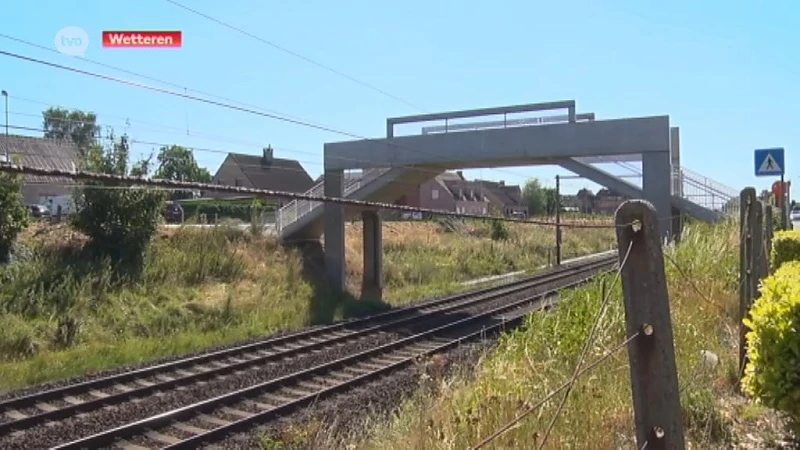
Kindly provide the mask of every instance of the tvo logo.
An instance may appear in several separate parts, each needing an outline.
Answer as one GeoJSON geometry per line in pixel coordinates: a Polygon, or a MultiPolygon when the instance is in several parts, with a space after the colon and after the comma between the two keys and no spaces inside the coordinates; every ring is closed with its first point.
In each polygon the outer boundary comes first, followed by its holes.
{"type": "Polygon", "coordinates": [[[54,40],[56,50],[63,54],[71,56],[84,56],[89,44],[89,38],[87,33],[82,28],[74,26],[69,26],[64,28],[63,28],[56,33],[54,40]]]}

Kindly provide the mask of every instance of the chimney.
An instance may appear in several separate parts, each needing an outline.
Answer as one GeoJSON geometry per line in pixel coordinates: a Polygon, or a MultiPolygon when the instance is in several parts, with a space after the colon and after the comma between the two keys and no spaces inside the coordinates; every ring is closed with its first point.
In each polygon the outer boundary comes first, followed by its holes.
{"type": "Polygon", "coordinates": [[[269,146],[264,148],[263,147],[263,151],[262,162],[266,165],[271,165],[273,161],[273,149],[269,146]]]}
{"type": "Polygon", "coordinates": [[[460,177],[459,178],[463,180],[465,179],[463,175],[463,171],[459,170],[457,172],[456,170],[456,174],[460,177]]]}

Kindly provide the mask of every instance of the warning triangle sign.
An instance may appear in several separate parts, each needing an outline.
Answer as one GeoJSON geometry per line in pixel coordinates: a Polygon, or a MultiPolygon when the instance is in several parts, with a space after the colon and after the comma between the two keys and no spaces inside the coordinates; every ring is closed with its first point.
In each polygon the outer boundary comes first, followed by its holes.
{"type": "Polygon", "coordinates": [[[767,154],[762,163],[759,169],[759,172],[768,172],[766,173],[775,172],[781,172],[781,168],[771,154],[767,154]]]}

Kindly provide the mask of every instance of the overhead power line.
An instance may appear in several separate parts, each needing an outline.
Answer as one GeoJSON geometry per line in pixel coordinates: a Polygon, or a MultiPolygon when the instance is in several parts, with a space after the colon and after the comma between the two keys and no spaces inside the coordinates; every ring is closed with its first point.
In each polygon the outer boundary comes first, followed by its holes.
{"type": "MultiPolygon", "coordinates": [[[[91,64],[113,70],[168,86],[183,90],[185,93],[192,92],[212,98],[223,100],[232,103],[242,105],[262,111],[312,123],[312,121],[294,116],[281,112],[240,101],[204,91],[196,89],[148,75],[115,66],[91,59],[84,56],[80,60],[91,64]]],[[[61,54],[54,48],[37,44],[26,40],[0,33],[0,38],[4,38],[19,43],[53,53],[61,54]]]]}
{"type": "Polygon", "coordinates": [[[225,108],[240,111],[290,123],[355,138],[365,138],[358,135],[300,120],[293,119],[279,115],[255,110],[182,93],[143,84],[119,78],[62,65],[6,51],[0,50],[0,54],[23,60],[93,77],[165,94],[225,108]]]}
{"type": "Polygon", "coordinates": [[[350,81],[388,97],[420,111],[425,112],[430,112],[411,102],[379,88],[333,68],[275,43],[218,19],[191,8],[173,0],[165,0],[176,6],[215,23],[249,37],[274,48],[346,79],[350,81]]]}

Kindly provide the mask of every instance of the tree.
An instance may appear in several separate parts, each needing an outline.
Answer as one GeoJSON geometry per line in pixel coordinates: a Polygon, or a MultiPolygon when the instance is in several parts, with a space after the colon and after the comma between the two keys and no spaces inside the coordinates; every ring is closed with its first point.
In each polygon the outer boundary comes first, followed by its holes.
{"type": "Polygon", "coordinates": [[[555,214],[558,202],[557,201],[559,196],[557,193],[555,188],[551,187],[545,187],[541,189],[544,191],[545,205],[545,211],[548,216],[551,216],[555,214]]]}
{"type": "MultiPolygon", "coordinates": [[[[194,182],[211,182],[211,175],[207,169],[199,167],[190,149],[176,145],[162,147],[159,151],[157,158],[159,165],[155,173],[155,178],[179,181],[194,182]]],[[[176,191],[173,195],[173,199],[192,197],[190,191],[176,191]]]]}
{"type": "Polygon", "coordinates": [[[581,204],[581,213],[591,213],[593,209],[595,194],[590,190],[586,188],[583,188],[578,191],[576,196],[580,200],[581,204]]]}
{"type": "Polygon", "coordinates": [[[26,228],[29,222],[29,213],[27,209],[24,205],[21,193],[22,181],[22,177],[18,175],[5,173],[0,173],[0,263],[7,263],[10,259],[11,248],[18,235],[26,228]]]}
{"type": "Polygon", "coordinates": [[[534,178],[528,181],[525,185],[522,192],[522,196],[528,207],[529,216],[541,215],[547,212],[546,207],[547,203],[545,192],[538,179],[534,178]]]}
{"type": "MultiPolygon", "coordinates": [[[[137,266],[141,263],[146,247],[156,230],[164,199],[162,192],[140,188],[111,189],[108,185],[98,182],[89,182],[87,187],[81,189],[77,202],[79,208],[74,220],[75,227],[89,236],[91,247],[97,255],[110,257],[112,261],[132,264],[137,266]]],[[[85,164],[89,171],[115,175],[141,175],[147,172],[147,162],[138,162],[132,169],[128,169],[129,149],[128,135],[123,135],[117,140],[112,131],[109,136],[109,144],[105,147],[96,143],[89,146],[85,155],[85,164]]]]}
{"type": "Polygon", "coordinates": [[[52,107],[43,112],[43,121],[44,137],[46,138],[71,140],[79,148],[81,152],[85,152],[92,144],[96,142],[96,138],[101,128],[96,124],[96,115],[91,112],[85,112],[78,110],[69,110],[56,107],[52,107]]]}

